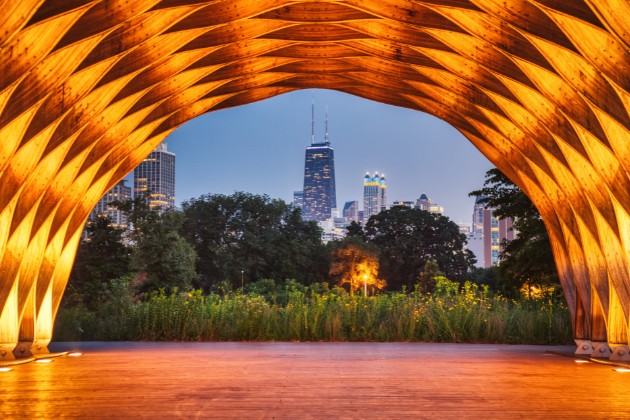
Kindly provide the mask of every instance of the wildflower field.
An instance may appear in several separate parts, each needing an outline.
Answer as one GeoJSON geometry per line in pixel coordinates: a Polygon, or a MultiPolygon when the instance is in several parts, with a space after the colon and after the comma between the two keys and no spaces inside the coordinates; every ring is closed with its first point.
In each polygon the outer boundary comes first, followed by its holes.
{"type": "Polygon", "coordinates": [[[410,292],[384,293],[373,296],[351,295],[339,288],[329,289],[318,284],[307,287],[291,282],[272,290],[222,293],[205,295],[198,291],[186,293],[176,292],[169,295],[158,291],[135,302],[124,293],[114,294],[111,300],[92,312],[81,306],[61,307],[55,329],[55,341],[91,340],[160,340],[205,341],[403,341],[493,343],[562,344],[572,342],[570,317],[564,302],[550,296],[509,300],[469,282],[463,285],[443,279],[439,281],[433,294],[410,292]]]}

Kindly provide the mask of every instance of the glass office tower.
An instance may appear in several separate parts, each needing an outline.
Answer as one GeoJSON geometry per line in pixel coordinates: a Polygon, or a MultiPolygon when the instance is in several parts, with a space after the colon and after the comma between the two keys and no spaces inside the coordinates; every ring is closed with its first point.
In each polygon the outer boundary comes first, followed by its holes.
{"type": "Polygon", "coordinates": [[[363,208],[364,213],[363,215],[365,224],[369,219],[370,217],[377,214],[382,211],[387,209],[387,196],[386,191],[387,187],[386,180],[384,175],[379,176],[377,171],[372,177],[368,172],[364,178],[363,208]]]}
{"type": "Polygon", "coordinates": [[[161,143],[134,171],[134,195],[149,193],[149,207],[154,208],[166,209],[175,207],[175,154],[168,151],[166,143],[161,143]]]}
{"type": "Polygon", "coordinates": [[[123,212],[109,203],[116,201],[124,202],[131,199],[131,188],[125,185],[125,180],[122,180],[106,193],[99,201],[90,214],[88,220],[92,221],[97,219],[97,217],[102,215],[109,217],[111,224],[115,227],[126,227],[127,223],[127,218],[123,212]]]}
{"type": "Polygon", "coordinates": [[[334,161],[334,150],[331,146],[329,141],[322,143],[316,143],[312,144],[306,148],[305,157],[304,183],[303,194],[303,205],[302,212],[304,220],[308,220],[323,221],[330,218],[332,213],[332,209],[336,208],[336,195],[334,161]]]}

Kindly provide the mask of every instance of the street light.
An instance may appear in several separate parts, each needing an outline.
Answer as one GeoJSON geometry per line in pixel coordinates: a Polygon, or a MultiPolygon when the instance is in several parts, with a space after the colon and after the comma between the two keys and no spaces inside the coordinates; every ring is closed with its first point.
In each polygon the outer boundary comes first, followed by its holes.
{"type": "Polygon", "coordinates": [[[244,292],[244,270],[241,270],[241,288],[244,292]]]}
{"type": "Polygon", "coordinates": [[[368,275],[366,274],[365,273],[363,277],[364,279],[364,295],[366,298],[367,294],[367,281],[368,275]]]}

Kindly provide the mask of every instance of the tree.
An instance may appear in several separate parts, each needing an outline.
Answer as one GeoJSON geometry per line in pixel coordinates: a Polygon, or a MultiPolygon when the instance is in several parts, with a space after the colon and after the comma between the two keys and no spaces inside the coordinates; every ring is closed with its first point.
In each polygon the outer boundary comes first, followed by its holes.
{"type": "Polygon", "coordinates": [[[499,287],[500,279],[499,267],[496,265],[493,266],[487,268],[479,267],[474,268],[469,274],[470,281],[479,285],[484,285],[488,286],[492,290],[496,291],[503,290],[499,287]]]}
{"type": "Polygon", "coordinates": [[[459,233],[459,227],[445,216],[403,206],[397,206],[370,217],[364,229],[367,242],[377,245],[380,251],[380,273],[394,289],[398,289],[404,286],[411,288],[415,282],[418,275],[428,260],[436,261],[440,269],[447,277],[458,280],[462,278],[474,264],[475,260],[471,252],[463,249],[465,242],[465,236],[459,233]]]}
{"type": "Polygon", "coordinates": [[[87,237],[81,241],[70,277],[66,294],[76,293],[81,301],[86,304],[89,308],[93,308],[105,299],[110,284],[113,280],[130,274],[131,250],[123,244],[123,229],[112,226],[109,218],[105,216],[99,216],[86,224],[87,237]]]}
{"type": "Polygon", "coordinates": [[[146,292],[163,288],[169,293],[176,288],[180,290],[187,290],[191,288],[196,276],[195,266],[196,256],[194,249],[178,232],[183,222],[183,213],[173,210],[168,210],[160,215],[154,224],[142,224],[140,239],[137,243],[133,255],[133,266],[140,272],[145,274],[143,281],[139,288],[139,292],[146,292]]]}
{"type": "Polygon", "coordinates": [[[338,286],[348,285],[351,294],[363,287],[374,289],[382,289],[387,285],[386,281],[378,278],[379,272],[379,267],[378,250],[374,245],[368,244],[359,239],[350,237],[343,241],[337,242],[332,252],[331,263],[329,274],[336,282],[338,286]]]}
{"type": "Polygon", "coordinates": [[[363,239],[364,239],[364,232],[362,226],[358,222],[354,221],[352,221],[346,228],[347,232],[345,237],[357,237],[363,239]]]}
{"type": "Polygon", "coordinates": [[[178,232],[184,222],[184,215],[179,211],[170,209],[162,211],[150,208],[147,198],[139,195],[132,200],[115,203],[126,215],[132,225],[131,238],[133,243],[132,266],[139,274],[138,292],[147,292],[164,288],[168,293],[175,289],[184,290],[190,289],[197,276],[195,270],[196,255],[193,247],[178,232]]]}
{"type": "Polygon", "coordinates": [[[470,192],[471,196],[482,197],[480,201],[493,208],[496,216],[502,218],[510,216],[513,220],[513,227],[518,233],[515,239],[503,244],[503,250],[500,256],[498,286],[505,294],[514,295],[525,285],[532,286],[542,286],[557,285],[559,282],[550,241],[542,217],[527,195],[495,167],[487,172],[483,189],[470,192]]]}
{"type": "Polygon", "coordinates": [[[329,258],[327,248],[321,243],[321,232],[316,223],[303,221],[300,210],[280,200],[271,199],[267,196],[237,192],[231,195],[209,194],[184,202],[182,206],[185,217],[181,232],[193,245],[198,255],[197,270],[200,276],[197,286],[209,291],[213,284],[223,280],[230,280],[234,286],[240,286],[242,272],[247,283],[261,279],[275,279],[280,281],[291,278],[299,279],[305,283],[326,281],[329,258]]]}
{"type": "Polygon", "coordinates": [[[434,260],[430,259],[425,262],[425,264],[418,276],[418,291],[422,293],[429,293],[433,291],[436,284],[437,278],[444,277],[444,273],[440,271],[438,263],[434,260]]]}

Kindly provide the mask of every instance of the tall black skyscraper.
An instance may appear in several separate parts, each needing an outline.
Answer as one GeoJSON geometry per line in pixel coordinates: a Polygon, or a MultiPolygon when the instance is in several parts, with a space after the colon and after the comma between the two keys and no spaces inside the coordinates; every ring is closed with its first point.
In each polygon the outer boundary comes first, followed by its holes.
{"type": "Polygon", "coordinates": [[[312,130],[311,145],[306,148],[305,157],[305,162],[302,215],[305,220],[311,220],[322,221],[331,217],[332,209],[336,208],[336,195],[334,161],[334,150],[331,146],[328,137],[328,120],[326,111],[326,121],[325,138],[323,143],[316,143],[314,126],[315,124],[314,111],[314,103],[312,106],[312,130]]]}

